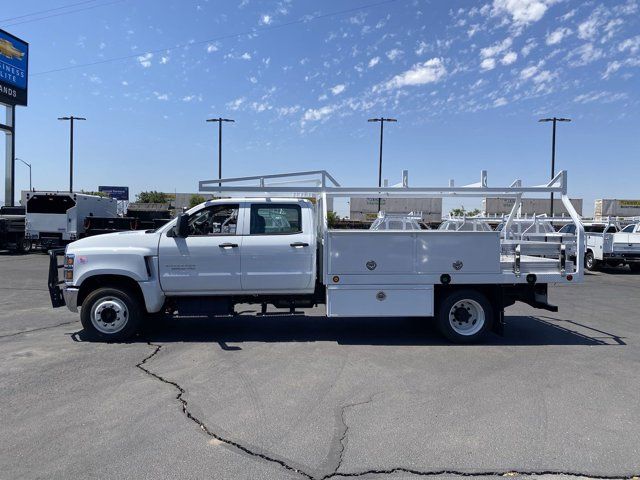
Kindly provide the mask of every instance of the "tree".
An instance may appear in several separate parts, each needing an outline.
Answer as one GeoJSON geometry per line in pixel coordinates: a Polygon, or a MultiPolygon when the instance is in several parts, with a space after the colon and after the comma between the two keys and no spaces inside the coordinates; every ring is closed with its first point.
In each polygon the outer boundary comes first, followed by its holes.
{"type": "Polygon", "coordinates": [[[340,219],[340,217],[333,211],[328,211],[327,214],[327,223],[329,228],[333,228],[340,219]]]}
{"type": "Polygon", "coordinates": [[[481,212],[478,208],[468,211],[466,211],[464,206],[462,204],[459,208],[455,208],[450,211],[450,215],[453,216],[464,216],[471,217],[479,215],[481,212]]]}
{"type": "Polygon", "coordinates": [[[206,201],[206,200],[203,196],[198,194],[195,194],[190,197],[190,201],[189,202],[190,208],[194,207],[206,201]]]}
{"type": "Polygon", "coordinates": [[[107,197],[107,194],[103,192],[91,191],[87,191],[81,190],[81,192],[80,193],[88,195],[92,195],[102,197],[107,197]]]}
{"type": "Polygon", "coordinates": [[[166,203],[169,201],[165,193],[156,191],[143,191],[136,195],[136,202],[141,203],[166,203]]]}

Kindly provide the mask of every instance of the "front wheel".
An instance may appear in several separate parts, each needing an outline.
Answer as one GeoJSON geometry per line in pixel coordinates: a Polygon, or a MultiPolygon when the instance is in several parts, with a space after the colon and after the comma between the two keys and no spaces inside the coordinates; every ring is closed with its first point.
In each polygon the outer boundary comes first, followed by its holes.
{"type": "Polygon", "coordinates": [[[86,333],[93,339],[107,341],[123,341],[133,336],[138,330],[142,322],[143,312],[140,302],[135,296],[128,291],[109,287],[107,288],[100,288],[92,292],[84,299],[81,309],[81,322],[86,333]]]}
{"type": "Polygon", "coordinates": [[[493,309],[490,302],[483,294],[473,290],[461,290],[452,292],[445,296],[440,303],[437,314],[437,322],[441,333],[454,343],[474,343],[478,341],[490,330],[493,323],[493,309]]]}
{"type": "Polygon", "coordinates": [[[25,254],[30,252],[32,249],[33,245],[31,240],[26,238],[22,238],[18,243],[17,248],[19,253],[25,254]]]}
{"type": "Polygon", "coordinates": [[[593,252],[589,251],[585,254],[584,263],[584,265],[587,270],[592,271],[596,270],[598,266],[598,262],[595,258],[593,252]]]}

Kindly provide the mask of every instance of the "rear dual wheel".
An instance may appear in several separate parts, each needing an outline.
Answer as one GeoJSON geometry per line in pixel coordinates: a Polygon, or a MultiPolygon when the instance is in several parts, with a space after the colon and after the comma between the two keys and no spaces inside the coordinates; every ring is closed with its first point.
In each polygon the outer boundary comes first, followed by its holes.
{"type": "Polygon", "coordinates": [[[453,342],[462,344],[475,343],[482,339],[491,328],[493,324],[494,314],[492,306],[486,296],[479,292],[472,290],[459,290],[447,294],[441,301],[438,308],[436,319],[440,330],[443,335],[453,342]]]}

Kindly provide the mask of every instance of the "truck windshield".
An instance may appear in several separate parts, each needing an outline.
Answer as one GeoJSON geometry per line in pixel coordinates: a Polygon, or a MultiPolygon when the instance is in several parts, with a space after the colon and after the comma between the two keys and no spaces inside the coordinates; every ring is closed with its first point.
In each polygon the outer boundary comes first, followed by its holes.
{"type": "Polygon", "coordinates": [[[33,195],[27,202],[27,213],[52,214],[65,214],[68,210],[76,205],[76,203],[71,197],[64,195],[33,195]]]}

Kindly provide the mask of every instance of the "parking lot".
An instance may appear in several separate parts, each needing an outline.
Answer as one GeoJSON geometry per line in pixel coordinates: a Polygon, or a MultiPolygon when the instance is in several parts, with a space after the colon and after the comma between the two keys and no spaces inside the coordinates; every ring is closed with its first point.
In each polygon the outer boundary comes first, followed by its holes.
{"type": "Polygon", "coordinates": [[[257,316],[258,307],[239,308],[234,318],[159,320],[135,341],[121,345],[85,342],[76,313],[50,307],[46,285],[47,255],[14,256],[0,253],[0,352],[1,478],[310,478],[415,478],[429,476],[571,475],[604,478],[629,478],[640,474],[640,315],[640,276],[621,269],[587,275],[583,285],[551,288],[550,300],[561,308],[557,315],[518,304],[508,310],[505,337],[491,336],[484,345],[451,346],[423,319],[327,319],[320,310],[294,317],[282,315],[257,316]]]}

